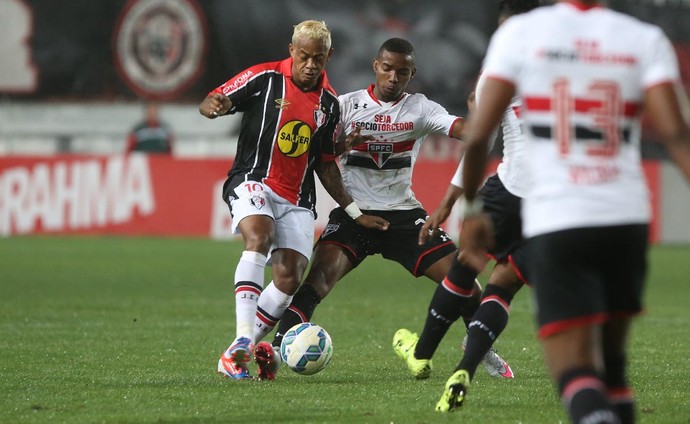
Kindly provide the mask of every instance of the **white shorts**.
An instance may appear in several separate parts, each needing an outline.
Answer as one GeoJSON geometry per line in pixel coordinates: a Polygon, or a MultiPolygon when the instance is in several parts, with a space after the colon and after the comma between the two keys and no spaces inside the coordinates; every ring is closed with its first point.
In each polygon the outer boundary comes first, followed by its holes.
{"type": "Polygon", "coordinates": [[[233,234],[240,234],[238,223],[247,216],[262,215],[271,217],[275,224],[275,236],[271,250],[282,248],[292,249],[310,259],[313,246],[315,227],[314,215],[311,210],[294,205],[272,191],[271,188],[259,182],[252,181],[240,184],[234,191],[237,198],[229,197],[230,209],[233,217],[231,228],[233,234]]]}

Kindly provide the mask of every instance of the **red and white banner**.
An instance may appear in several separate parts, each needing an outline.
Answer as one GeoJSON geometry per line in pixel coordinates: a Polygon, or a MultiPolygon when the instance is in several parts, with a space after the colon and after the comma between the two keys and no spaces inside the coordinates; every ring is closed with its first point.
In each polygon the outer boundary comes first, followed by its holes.
{"type": "MultiPolygon", "coordinates": [[[[221,198],[222,184],[231,165],[230,159],[179,159],[171,157],[140,154],[110,156],[0,157],[0,236],[28,234],[102,234],[135,235],[196,236],[219,238],[231,238],[230,229],[231,218],[227,207],[221,198]]],[[[431,213],[443,197],[456,166],[455,159],[433,160],[420,158],[415,165],[413,187],[418,198],[431,213]]],[[[660,166],[657,161],[645,162],[645,170],[651,191],[654,216],[651,239],[656,242],[659,238],[660,190],[660,166]]],[[[328,214],[335,203],[321,188],[318,194],[317,213],[317,234],[327,221],[328,214]]],[[[444,227],[455,238],[459,232],[459,211],[455,211],[444,227]]]]}
{"type": "Polygon", "coordinates": [[[133,235],[210,235],[221,236],[224,228],[229,227],[230,215],[220,196],[220,187],[231,164],[230,160],[184,160],[140,154],[103,157],[65,156],[33,158],[29,157],[0,158],[0,235],[47,233],[99,233],[133,235]]]}

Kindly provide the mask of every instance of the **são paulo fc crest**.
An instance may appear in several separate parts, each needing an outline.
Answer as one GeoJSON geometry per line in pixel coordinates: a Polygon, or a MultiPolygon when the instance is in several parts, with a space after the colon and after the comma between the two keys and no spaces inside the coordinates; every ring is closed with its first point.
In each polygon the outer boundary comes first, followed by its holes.
{"type": "Polygon", "coordinates": [[[195,0],[129,0],[120,14],[114,36],[114,47],[115,61],[120,76],[133,91],[142,96],[156,98],[170,98],[188,88],[201,75],[206,49],[206,28],[204,16],[195,0]]]}
{"type": "Polygon", "coordinates": [[[339,224],[327,224],[321,236],[321,238],[324,238],[330,234],[334,233],[335,232],[339,229],[339,224]]]}
{"type": "Polygon", "coordinates": [[[368,153],[371,157],[378,167],[378,168],[382,168],[391,155],[394,151],[393,143],[371,142],[367,144],[368,153]]]}

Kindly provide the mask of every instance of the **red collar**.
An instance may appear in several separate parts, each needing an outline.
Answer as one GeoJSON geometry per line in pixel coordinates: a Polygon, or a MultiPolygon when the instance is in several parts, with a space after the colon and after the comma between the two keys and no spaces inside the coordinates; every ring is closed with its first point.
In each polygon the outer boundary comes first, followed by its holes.
{"type": "Polygon", "coordinates": [[[370,85],[367,89],[367,91],[370,96],[376,103],[380,105],[381,104],[380,102],[374,93],[374,84],[370,84],[370,85]]]}
{"type": "Polygon", "coordinates": [[[590,10],[595,8],[599,8],[603,7],[602,5],[597,2],[598,3],[587,3],[587,4],[577,0],[564,0],[563,3],[567,3],[581,11],[585,11],[590,10]]]}

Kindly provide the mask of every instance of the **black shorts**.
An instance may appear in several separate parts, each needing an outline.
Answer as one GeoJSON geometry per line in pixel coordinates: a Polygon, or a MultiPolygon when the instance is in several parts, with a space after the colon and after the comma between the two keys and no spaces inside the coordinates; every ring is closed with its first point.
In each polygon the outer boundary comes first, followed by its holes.
{"type": "Polygon", "coordinates": [[[497,175],[493,175],[484,184],[480,191],[484,205],[484,212],[488,214],[493,222],[495,241],[494,247],[489,251],[489,255],[499,263],[510,262],[523,282],[527,282],[528,267],[527,260],[526,243],[522,235],[521,204],[521,198],[514,195],[507,190],[497,175]]]}
{"type": "Polygon", "coordinates": [[[632,316],[642,311],[642,295],[647,266],[648,226],[640,224],[619,226],[578,228],[560,231],[537,236],[528,240],[531,262],[531,281],[534,285],[537,302],[537,319],[539,327],[539,336],[543,338],[577,326],[600,324],[615,316],[632,316]]]}
{"type": "Polygon", "coordinates": [[[424,275],[427,268],[450,253],[455,252],[457,248],[450,236],[441,230],[437,232],[436,236],[425,245],[418,245],[419,230],[425,222],[427,217],[426,211],[420,208],[411,210],[393,211],[362,211],[366,214],[378,216],[387,220],[390,224],[388,230],[382,231],[367,229],[357,224],[346,214],[342,208],[336,208],[330,213],[328,224],[317,241],[317,245],[323,243],[332,243],[341,246],[349,255],[353,261],[353,267],[357,266],[369,255],[380,254],[385,258],[399,263],[415,276],[424,275]]]}

